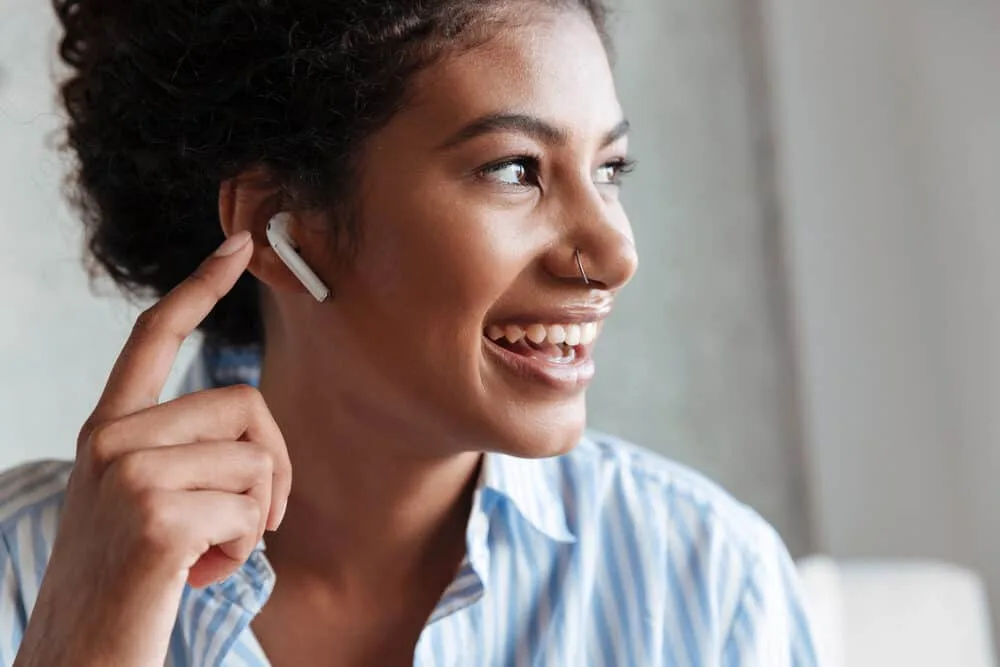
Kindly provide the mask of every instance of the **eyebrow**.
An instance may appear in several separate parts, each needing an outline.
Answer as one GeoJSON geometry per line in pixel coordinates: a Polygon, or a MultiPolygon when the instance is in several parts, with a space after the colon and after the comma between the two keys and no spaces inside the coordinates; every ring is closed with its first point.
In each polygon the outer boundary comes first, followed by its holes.
{"type": "MultiPolygon", "coordinates": [[[[488,115],[478,119],[467,125],[441,145],[441,150],[447,150],[484,135],[507,132],[524,134],[546,143],[561,145],[568,143],[568,132],[537,117],[525,114],[511,114],[499,113],[488,115]]],[[[628,134],[631,126],[627,119],[623,119],[604,135],[601,148],[606,147],[628,134]]]]}

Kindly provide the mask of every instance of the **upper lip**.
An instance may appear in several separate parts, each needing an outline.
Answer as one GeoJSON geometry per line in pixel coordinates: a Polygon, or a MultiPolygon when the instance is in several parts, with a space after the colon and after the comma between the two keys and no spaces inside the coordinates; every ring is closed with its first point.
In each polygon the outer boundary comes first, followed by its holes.
{"type": "Polygon", "coordinates": [[[500,326],[510,324],[524,325],[537,324],[579,324],[602,321],[609,316],[613,307],[613,297],[585,301],[571,302],[556,306],[522,310],[515,314],[508,316],[489,319],[488,324],[500,326]]]}

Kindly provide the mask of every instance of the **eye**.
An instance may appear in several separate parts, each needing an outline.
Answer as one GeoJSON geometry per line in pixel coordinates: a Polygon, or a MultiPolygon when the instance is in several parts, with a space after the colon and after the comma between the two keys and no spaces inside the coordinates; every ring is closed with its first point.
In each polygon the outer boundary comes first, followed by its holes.
{"type": "Polygon", "coordinates": [[[624,158],[618,158],[602,165],[596,170],[594,179],[597,184],[620,185],[624,176],[632,172],[635,167],[635,161],[624,158]]]}
{"type": "Polygon", "coordinates": [[[536,158],[526,157],[516,157],[486,167],[481,170],[481,175],[487,179],[503,185],[522,187],[529,187],[538,185],[538,162],[536,158]]]}

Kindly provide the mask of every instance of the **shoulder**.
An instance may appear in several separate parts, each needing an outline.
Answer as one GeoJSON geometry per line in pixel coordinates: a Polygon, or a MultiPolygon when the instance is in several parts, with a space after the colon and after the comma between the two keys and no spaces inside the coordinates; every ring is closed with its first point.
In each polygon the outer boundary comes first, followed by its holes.
{"type": "Polygon", "coordinates": [[[40,574],[45,568],[58,527],[72,463],[67,461],[41,461],[24,464],[0,473],[0,537],[4,541],[0,546],[0,556],[6,561],[8,573],[4,575],[7,579],[12,574],[19,580],[26,594],[35,591],[40,581],[40,574]]]}
{"type": "Polygon", "coordinates": [[[746,587],[754,573],[764,566],[788,560],[788,554],[777,532],[758,513],[698,472],[619,438],[589,431],[575,450],[549,463],[562,489],[561,495],[572,507],[566,514],[576,524],[569,529],[602,542],[608,540],[631,543],[635,548],[656,551],[651,564],[659,568],[673,568],[677,576],[699,575],[701,586],[732,592],[746,587]]]}
{"type": "Polygon", "coordinates": [[[673,534],[674,541],[693,542],[710,538],[723,543],[741,557],[751,560],[780,541],[772,527],[754,510],[736,499],[716,483],[690,468],[619,438],[596,432],[588,432],[576,449],[565,456],[561,464],[564,474],[586,478],[600,490],[598,496],[602,502],[602,513],[614,512],[639,513],[649,519],[658,518],[663,520],[656,528],[673,534]]]}
{"type": "Polygon", "coordinates": [[[61,507],[73,462],[52,460],[27,463],[0,473],[0,532],[6,535],[12,532],[24,521],[31,516],[51,508],[57,509],[61,507]]]}
{"type": "Polygon", "coordinates": [[[610,542],[624,546],[623,551],[637,553],[631,572],[654,597],[660,609],[667,609],[664,625],[669,635],[673,616],[686,630],[680,631],[676,640],[693,631],[715,651],[707,664],[715,664],[721,653],[724,665],[759,664],[782,666],[814,665],[814,655],[793,562],[777,532],[757,513],[698,472],[615,437],[589,432],[576,450],[556,460],[566,496],[581,509],[571,513],[576,534],[601,549],[610,542]]]}
{"type": "Polygon", "coordinates": [[[784,568],[789,561],[786,549],[774,529],[756,512],[698,472],[621,439],[598,433],[588,433],[579,446],[560,463],[563,478],[572,489],[579,511],[575,513],[576,526],[571,527],[583,541],[594,543],[594,548],[604,551],[606,543],[622,544],[622,551],[639,553],[634,569],[671,609],[703,607],[702,613],[718,614],[709,625],[724,627],[731,625],[741,606],[766,569],[784,568]],[[675,592],[678,587],[692,591],[696,601],[675,592]]]}
{"type": "MultiPolygon", "coordinates": [[[[15,637],[18,642],[37,597],[59,525],[67,485],[73,463],[65,461],[40,461],[21,465],[0,473],[0,576],[0,629],[6,637],[15,637]]],[[[11,646],[0,642],[0,654],[5,654],[11,646]]]]}

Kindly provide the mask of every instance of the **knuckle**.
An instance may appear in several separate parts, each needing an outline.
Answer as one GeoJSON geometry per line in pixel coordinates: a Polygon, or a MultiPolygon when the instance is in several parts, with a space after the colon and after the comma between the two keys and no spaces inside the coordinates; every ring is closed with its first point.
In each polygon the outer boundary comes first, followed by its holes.
{"type": "Polygon", "coordinates": [[[252,386],[247,384],[237,384],[227,388],[236,401],[252,410],[256,410],[260,407],[264,405],[264,400],[259,390],[252,386]]]}
{"type": "Polygon", "coordinates": [[[291,479],[292,474],[292,465],[288,449],[283,439],[280,439],[279,442],[278,471],[279,470],[291,479]]]}
{"type": "Polygon", "coordinates": [[[164,494],[149,490],[138,493],[133,501],[138,516],[139,528],[139,540],[146,546],[162,550],[175,547],[177,543],[174,537],[177,528],[175,519],[164,494]]]}
{"type": "Polygon", "coordinates": [[[137,318],[134,327],[134,331],[141,336],[156,330],[161,325],[163,318],[162,308],[158,302],[140,313],[137,318]]]}
{"type": "Polygon", "coordinates": [[[82,449],[88,446],[91,440],[93,434],[100,424],[92,413],[83,424],[78,432],[77,445],[78,450],[82,449]]]}
{"type": "Polygon", "coordinates": [[[116,422],[109,422],[93,426],[90,431],[87,443],[88,447],[90,460],[99,473],[104,471],[114,460],[118,442],[118,430],[116,422]]]}
{"type": "Polygon", "coordinates": [[[245,497],[240,500],[239,509],[234,513],[239,516],[233,518],[233,527],[242,535],[228,544],[225,550],[230,557],[238,561],[244,561],[249,558],[260,539],[260,527],[264,516],[264,512],[259,504],[249,497],[245,497]]]}
{"type": "Polygon", "coordinates": [[[272,473],[286,478],[290,481],[292,474],[292,466],[287,449],[284,444],[283,440],[279,439],[270,450],[272,466],[272,473]]]}
{"type": "Polygon", "coordinates": [[[255,535],[264,517],[264,511],[259,503],[249,497],[244,497],[243,504],[245,509],[243,513],[245,524],[242,530],[249,535],[255,535]]]}
{"type": "Polygon", "coordinates": [[[140,490],[151,486],[152,478],[142,452],[132,452],[122,456],[112,463],[109,472],[113,477],[117,487],[127,490],[140,490]]]}
{"type": "Polygon", "coordinates": [[[248,446],[243,447],[246,456],[256,476],[270,478],[275,467],[275,463],[272,454],[264,447],[256,443],[253,443],[248,446]]]}
{"type": "Polygon", "coordinates": [[[243,418],[245,427],[249,427],[253,424],[260,421],[264,415],[269,415],[269,410],[261,392],[253,386],[245,384],[237,384],[225,389],[232,399],[243,418]]]}

